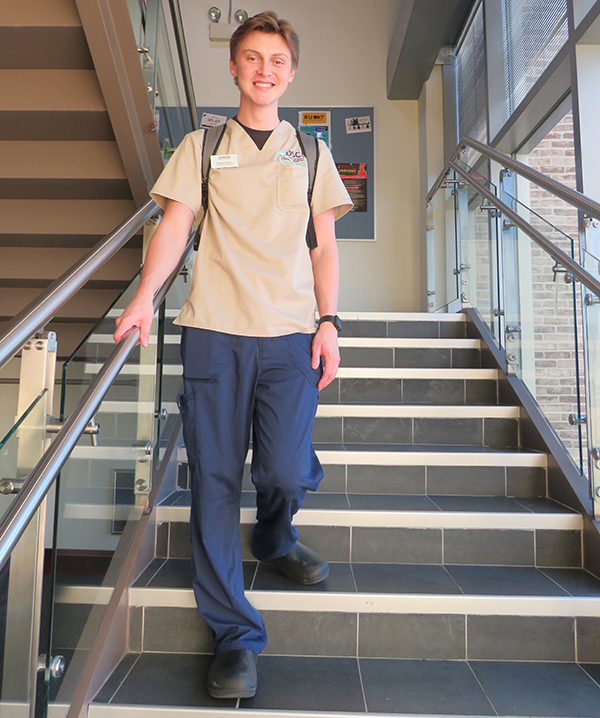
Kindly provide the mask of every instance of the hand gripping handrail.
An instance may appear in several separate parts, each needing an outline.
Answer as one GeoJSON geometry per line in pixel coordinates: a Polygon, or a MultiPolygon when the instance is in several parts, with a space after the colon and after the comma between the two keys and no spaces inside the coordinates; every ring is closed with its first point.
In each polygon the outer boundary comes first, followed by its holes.
{"type": "Polygon", "coordinates": [[[486,157],[495,161],[504,167],[512,170],[541,187],[590,216],[600,219],[600,204],[583,194],[566,186],[559,182],[487,145],[465,135],[461,140],[452,154],[449,162],[436,181],[427,196],[427,205],[442,185],[450,167],[450,163],[459,157],[461,150],[468,146],[476,150],[486,157]]]}
{"type": "Polygon", "coordinates": [[[43,328],[54,316],[59,309],[119,250],[126,244],[129,239],[160,209],[154,201],[150,200],[136,211],[115,230],[104,238],[87,254],[50,285],[42,295],[36,298],[12,319],[5,328],[0,338],[0,368],[15,355],[30,337],[43,328]]]}
{"type": "MultiPolygon", "coordinates": [[[[57,475],[68,458],[89,421],[95,414],[105,395],[122,368],[131,352],[137,344],[140,334],[139,328],[132,328],[116,347],[80,400],[47,450],[23,485],[18,495],[0,521],[0,568],[4,565],[39,506],[51,487],[57,475]]],[[[193,239],[190,239],[177,266],[155,296],[153,304],[156,312],[193,249],[193,239]]]]}

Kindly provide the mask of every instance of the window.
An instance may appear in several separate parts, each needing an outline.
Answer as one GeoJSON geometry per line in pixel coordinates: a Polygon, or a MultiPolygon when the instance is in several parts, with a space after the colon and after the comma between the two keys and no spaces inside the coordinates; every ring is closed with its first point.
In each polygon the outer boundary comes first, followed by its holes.
{"type": "Polygon", "coordinates": [[[510,116],[556,55],[568,38],[567,0],[503,0],[504,72],[507,102],[506,111],[506,119],[510,116]]]}
{"type": "Polygon", "coordinates": [[[469,136],[486,143],[488,139],[487,134],[488,121],[487,112],[487,81],[485,43],[483,4],[480,4],[464,36],[459,48],[457,58],[458,84],[458,123],[460,136],[469,136]]]}

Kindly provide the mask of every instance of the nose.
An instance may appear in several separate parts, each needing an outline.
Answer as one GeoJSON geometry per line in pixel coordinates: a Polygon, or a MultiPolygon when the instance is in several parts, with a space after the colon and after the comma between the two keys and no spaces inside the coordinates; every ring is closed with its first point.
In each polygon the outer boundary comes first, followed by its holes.
{"type": "Polygon", "coordinates": [[[258,73],[262,76],[266,76],[270,73],[270,69],[268,63],[261,61],[257,69],[258,73]]]}

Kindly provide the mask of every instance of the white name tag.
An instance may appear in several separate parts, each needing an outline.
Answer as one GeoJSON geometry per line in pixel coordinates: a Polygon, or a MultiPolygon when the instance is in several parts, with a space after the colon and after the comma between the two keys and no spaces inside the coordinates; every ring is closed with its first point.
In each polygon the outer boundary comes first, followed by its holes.
{"type": "Polygon", "coordinates": [[[211,168],[217,168],[238,167],[238,159],[237,154],[228,154],[226,155],[211,155],[211,168]]]}

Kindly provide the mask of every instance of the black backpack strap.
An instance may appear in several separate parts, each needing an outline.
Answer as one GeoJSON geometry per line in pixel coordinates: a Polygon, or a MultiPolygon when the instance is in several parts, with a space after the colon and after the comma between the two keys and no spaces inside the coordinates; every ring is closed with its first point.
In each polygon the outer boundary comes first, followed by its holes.
{"type": "Polygon", "coordinates": [[[317,138],[297,130],[296,133],[300,148],[307,160],[308,170],[308,187],[307,198],[310,212],[306,236],[306,242],[309,249],[311,250],[317,247],[317,241],[312,212],[312,197],[319,156],[319,147],[317,138]]]}
{"type": "Polygon", "coordinates": [[[203,217],[196,231],[194,238],[194,249],[197,250],[199,245],[201,231],[208,208],[208,178],[210,173],[211,163],[211,155],[215,154],[219,146],[226,128],[226,124],[204,129],[204,136],[202,146],[201,168],[202,174],[202,197],[203,217]]]}

